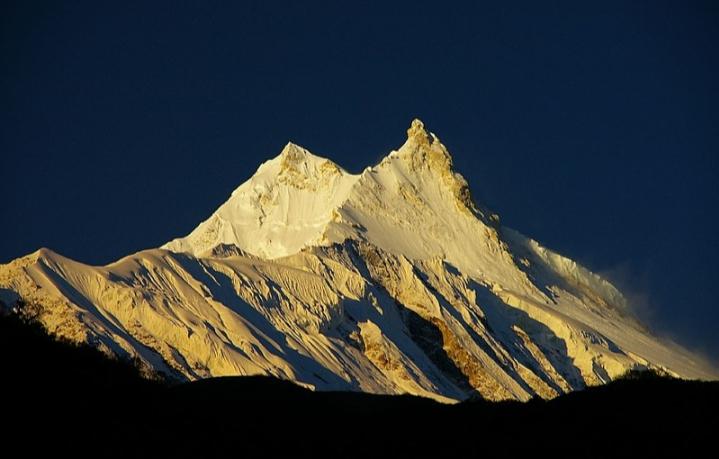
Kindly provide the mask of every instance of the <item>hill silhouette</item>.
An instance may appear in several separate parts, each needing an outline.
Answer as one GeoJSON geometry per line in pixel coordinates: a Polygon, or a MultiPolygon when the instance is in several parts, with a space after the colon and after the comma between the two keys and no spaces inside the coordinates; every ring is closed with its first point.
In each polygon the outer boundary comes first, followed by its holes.
{"type": "Polygon", "coordinates": [[[313,392],[289,382],[266,377],[223,377],[176,385],[144,377],[133,363],[109,358],[93,348],[58,341],[47,335],[40,326],[11,316],[0,317],[0,361],[2,375],[4,451],[20,446],[26,454],[49,452],[88,456],[120,455],[173,457],[231,455],[239,457],[275,456],[346,457],[403,456],[472,457],[498,451],[510,456],[551,452],[555,456],[596,457],[677,453],[686,457],[693,452],[711,451],[719,414],[719,383],[680,380],[651,373],[633,373],[611,383],[543,401],[497,403],[478,400],[448,406],[415,396],[389,396],[347,392],[313,392]]]}

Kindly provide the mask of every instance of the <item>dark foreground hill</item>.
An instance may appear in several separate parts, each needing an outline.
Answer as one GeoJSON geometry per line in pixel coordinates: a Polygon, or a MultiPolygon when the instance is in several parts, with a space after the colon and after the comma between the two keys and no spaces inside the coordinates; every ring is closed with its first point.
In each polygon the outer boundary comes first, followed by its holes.
{"type": "Polygon", "coordinates": [[[392,456],[481,457],[496,453],[511,456],[550,453],[555,456],[588,457],[626,456],[645,457],[655,454],[712,455],[719,424],[719,383],[678,380],[647,373],[631,375],[613,383],[545,401],[495,403],[476,401],[450,406],[411,396],[382,396],[358,393],[311,392],[288,382],[264,377],[218,378],[175,386],[143,378],[133,364],[110,359],[93,349],[55,341],[39,327],[9,316],[0,318],[0,367],[2,371],[2,453],[20,447],[24,457],[49,452],[96,457],[123,455],[128,457],[151,456],[318,457],[379,457],[392,456]]]}

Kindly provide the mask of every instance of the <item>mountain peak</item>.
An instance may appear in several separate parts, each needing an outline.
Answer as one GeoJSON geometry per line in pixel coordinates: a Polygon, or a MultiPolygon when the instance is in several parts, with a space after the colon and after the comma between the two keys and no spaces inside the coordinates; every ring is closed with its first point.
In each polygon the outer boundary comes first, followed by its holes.
{"type": "Polygon", "coordinates": [[[276,176],[283,180],[288,180],[291,182],[304,182],[308,180],[322,180],[335,176],[346,175],[345,171],[329,159],[315,155],[305,148],[298,145],[292,142],[288,142],[277,157],[269,163],[274,167],[276,176]]]}
{"type": "Polygon", "coordinates": [[[320,160],[324,159],[313,154],[301,146],[289,141],[283,148],[277,158],[282,166],[288,167],[293,164],[295,165],[305,163],[316,159],[320,160]]]}
{"type": "Polygon", "coordinates": [[[407,131],[408,137],[406,142],[396,153],[399,157],[403,158],[408,162],[411,169],[415,171],[424,170],[429,170],[436,174],[443,175],[452,174],[453,161],[449,152],[436,135],[428,131],[421,120],[415,118],[407,131]]]}
{"type": "Polygon", "coordinates": [[[411,141],[416,144],[428,146],[433,143],[434,137],[425,129],[424,124],[419,118],[415,118],[412,122],[408,130],[407,129],[408,142],[411,141]]]}

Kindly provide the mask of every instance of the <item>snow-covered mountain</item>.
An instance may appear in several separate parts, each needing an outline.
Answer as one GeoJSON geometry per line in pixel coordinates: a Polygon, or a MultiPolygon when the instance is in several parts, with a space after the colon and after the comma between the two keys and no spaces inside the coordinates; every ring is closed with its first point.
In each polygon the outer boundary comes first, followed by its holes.
{"type": "Polygon", "coordinates": [[[659,368],[681,377],[715,379],[715,371],[679,346],[655,337],[636,320],[623,295],[606,280],[519,233],[501,226],[498,216],[473,201],[465,179],[453,170],[452,158],[437,137],[415,119],[403,146],[357,176],[333,163],[291,143],[233,192],[230,199],[185,238],[175,239],[160,248],[142,251],[105,266],[88,266],[44,249],[0,267],[0,298],[7,307],[23,304],[53,333],[80,342],[88,342],[116,355],[136,357],[149,369],[190,380],[214,376],[268,374],[320,390],[357,390],[380,393],[411,393],[450,402],[478,395],[491,400],[550,397],[589,385],[604,383],[633,368],[659,368]]]}

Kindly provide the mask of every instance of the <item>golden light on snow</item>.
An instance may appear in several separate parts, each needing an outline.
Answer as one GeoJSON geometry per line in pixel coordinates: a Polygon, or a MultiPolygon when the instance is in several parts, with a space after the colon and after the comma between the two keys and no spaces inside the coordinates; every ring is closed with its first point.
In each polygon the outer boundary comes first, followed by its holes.
{"type": "Polygon", "coordinates": [[[41,309],[41,320],[51,331],[76,341],[101,340],[111,348],[135,354],[150,368],[192,380],[211,376],[265,374],[289,379],[314,389],[349,389],[380,393],[412,393],[451,403],[476,392],[491,400],[554,396],[590,384],[601,384],[634,367],[657,366],[687,377],[710,377],[711,371],[694,362],[686,351],[648,334],[626,314],[626,300],[609,282],[519,233],[500,226],[498,216],[473,200],[465,179],[455,171],[450,154],[438,138],[416,119],[409,129],[406,143],[357,175],[290,142],[278,156],[262,164],[253,177],[238,187],[221,207],[186,237],[173,240],[161,248],[143,251],[103,267],[86,266],[45,249],[0,267],[0,286],[21,296],[41,309]]]}

